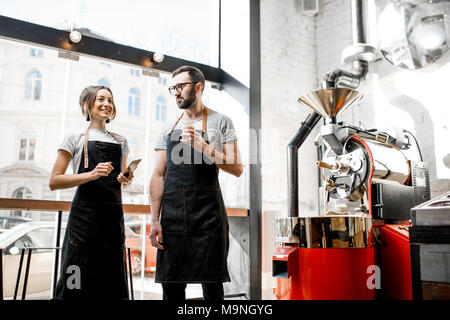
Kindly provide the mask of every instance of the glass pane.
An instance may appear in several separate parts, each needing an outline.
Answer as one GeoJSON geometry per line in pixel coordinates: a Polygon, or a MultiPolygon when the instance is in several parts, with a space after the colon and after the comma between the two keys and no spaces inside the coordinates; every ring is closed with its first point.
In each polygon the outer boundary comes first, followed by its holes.
{"type": "Polygon", "coordinates": [[[20,141],[20,145],[19,160],[25,160],[26,154],[26,150],[27,140],[25,139],[21,139],[20,141]]]}
{"type": "MultiPolygon", "coordinates": [[[[48,186],[49,176],[56,158],[58,148],[64,138],[70,133],[81,134],[89,124],[83,116],[78,102],[80,93],[86,86],[98,83],[100,79],[111,84],[117,109],[117,118],[109,123],[107,129],[134,141],[134,146],[130,146],[129,161],[149,155],[136,170],[133,184],[123,192],[124,203],[148,203],[148,196],[145,192],[154,164],[153,148],[162,123],[155,120],[157,96],[167,101],[172,98],[164,85],[157,78],[145,76],[136,77],[136,73],[130,74],[130,67],[108,61],[107,67],[102,60],[81,56],[79,61],[65,60],[58,57],[57,51],[0,39],[0,61],[9,61],[0,68],[0,73],[3,79],[0,85],[0,148],[4,151],[0,155],[0,197],[10,198],[14,190],[24,186],[29,189],[34,199],[61,200],[71,201],[77,188],[50,191],[48,186]],[[43,80],[40,87],[40,100],[26,100],[24,96],[25,89],[29,87],[26,80],[30,73],[37,75],[43,80]],[[32,48],[44,51],[42,57],[38,59],[29,54],[32,48]],[[19,169],[18,159],[27,161],[32,160],[32,165],[22,164],[19,169]],[[130,96],[130,87],[137,95],[130,96]],[[17,185],[17,181],[22,181],[24,185],[17,185]]],[[[175,118],[179,111],[174,101],[167,109],[167,119],[175,118]]],[[[53,212],[32,213],[40,219],[51,220],[55,217],[53,212]]],[[[76,173],[78,168],[73,169],[70,164],[66,174],[76,173]]]]}
{"type": "Polygon", "coordinates": [[[34,80],[34,94],[33,99],[36,100],[40,100],[41,94],[41,80],[36,80],[38,79],[34,80]]]}
{"type": "Polygon", "coordinates": [[[249,52],[250,48],[249,39],[249,0],[228,0],[226,1],[222,1],[221,40],[221,68],[249,88],[249,52]]]}
{"type": "Polygon", "coordinates": [[[133,100],[132,96],[129,96],[128,101],[128,114],[132,114],[133,102],[133,100]]]}
{"type": "Polygon", "coordinates": [[[30,99],[31,93],[31,91],[32,81],[28,79],[26,80],[25,93],[25,99],[30,99]]]}
{"type": "Polygon", "coordinates": [[[179,0],[166,1],[162,0],[155,1],[137,0],[114,2],[106,0],[89,1],[83,0],[73,0],[69,1],[49,0],[32,1],[20,0],[2,0],[0,4],[0,15],[64,30],[70,30],[74,27],[92,36],[138,48],[198,62],[217,67],[218,61],[218,22],[219,0],[193,0],[189,1],[179,0]]]}
{"type": "Polygon", "coordinates": [[[54,229],[50,228],[42,228],[34,230],[27,234],[32,240],[34,247],[41,248],[47,248],[52,247],[52,243],[54,236],[54,229]]]}
{"type": "MultiPolygon", "coordinates": [[[[155,164],[154,146],[165,121],[175,119],[181,112],[167,89],[167,75],[161,75],[161,79],[145,76],[138,77],[130,72],[129,66],[100,60],[83,56],[77,61],[59,59],[56,50],[44,49],[41,58],[32,57],[29,53],[34,46],[0,39],[0,61],[9,61],[0,67],[2,78],[0,86],[0,147],[4,152],[0,153],[0,198],[10,198],[15,190],[22,188],[22,197],[31,196],[36,199],[72,201],[76,188],[51,191],[48,185],[49,178],[61,141],[69,134],[81,134],[89,124],[82,114],[79,104],[79,96],[83,88],[104,79],[111,85],[117,109],[117,117],[106,126],[109,131],[123,135],[129,142],[129,161],[139,158],[144,159],[136,171],[133,183],[122,192],[123,203],[148,204],[148,183],[155,164]],[[42,79],[40,100],[26,100],[24,96],[27,75],[32,71],[38,71],[42,79]],[[136,102],[139,114],[128,113],[130,88],[136,88],[139,95],[136,102]],[[24,161],[18,163],[17,158],[23,151],[23,160],[27,159],[33,149],[33,162],[24,161]],[[159,121],[156,119],[157,109],[159,121]]],[[[136,258],[140,254],[141,268],[145,276],[135,270],[139,276],[134,277],[134,288],[138,293],[142,290],[144,298],[161,299],[161,285],[154,283],[155,249],[147,244],[148,237],[141,238],[149,232],[149,222],[126,213],[125,218],[127,229],[127,245],[135,250],[131,253],[135,266],[139,262],[136,258]],[[128,237],[135,237],[135,244],[130,244],[128,237]],[[146,228],[145,232],[137,226],[143,223],[146,228]]],[[[240,104],[223,91],[212,90],[208,82],[203,99],[206,105],[230,117],[234,122],[244,165],[248,169],[248,115],[240,104]]],[[[220,174],[226,207],[248,208],[248,170],[244,169],[244,175],[237,179],[228,174],[220,174]]],[[[41,223],[55,220],[55,212],[19,211],[15,218],[16,211],[2,210],[0,215],[5,227],[17,223],[21,226],[32,220],[41,223]]],[[[19,256],[8,255],[5,268],[9,274],[17,274],[17,262],[10,260],[19,256]]],[[[187,296],[193,298],[201,296],[201,286],[189,286],[187,296]]],[[[48,292],[50,282],[42,282],[43,286],[37,286],[36,292],[48,292]]],[[[78,173],[78,167],[73,168],[70,164],[65,174],[78,173]]],[[[45,269],[51,277],[51,257],[54,252],[49,252],[49,265],[45,269]]],[[[13,282],[7,286],[8,293],[15,288],[13,282]]],[[[62,226],[66,225],[68,214],[64,213],[62,226]]],[[[235,293],[229,286],[226,293],[235,293]]],[[[18,234],[20,230],[15,229],[13,233],[18,234]]]]}
{"type": "Polygon", "coordinates": [[[28,159],[29,161],[33,161],[34,159],[35,142],[35,140],[34,139],[30,139],[29,142],[28,159]]]}
{"type": "Polygon", "coordinates": [[[211,83],[206,83],[203,95],[203,101],[206,106],[227,116],[232,120],[237,138],[242,160],[244,166],[244,170],[242,176],[238,178],[226,173],[220,173],[219,178],[224,200],[226,207],[239,208],[249,208],[249,174],[248,170],[249,166],[249,116],[245,109],[245,107],[232,97],[225,91],[219,91],[211,88],[211,83]]]}
{"type": "Polygon", "coordinates": [[[139,116],[140,114],[140,101],[138,97],[136,97],[135,100],[135,115],[139,116]]]}

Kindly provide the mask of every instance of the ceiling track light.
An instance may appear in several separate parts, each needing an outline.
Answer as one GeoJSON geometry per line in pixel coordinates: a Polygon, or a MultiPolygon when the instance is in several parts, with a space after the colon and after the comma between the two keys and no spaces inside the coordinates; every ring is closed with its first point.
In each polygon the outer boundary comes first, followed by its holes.
{"type": "Polygon", "coordinates": [[[152,57],[152,61],[156,63],[161,63],[164,59],[164,55],[161,53],[157,53],[155,52],[152,57]]]}
{"type": "Polygon", "coordinates": [[[448,1],[404,0],[391,0],[380,8],[380,15],[378,21],[378,32],[379,36],[380,50],[384,57],[393,65],[412,70],[424,68],[433,64],[437,66],[445,64],[450,58],[449,36],[450,24],[448,17],[449,10],[448,1]]]}
{"type": "Polygon", "coordinates": [[[74,43],[79,43],[81,41],[82,37],[81,33],[78,31],[74,30],[73,29],[70,33],[69,37],[71,42],[74,43]]]}

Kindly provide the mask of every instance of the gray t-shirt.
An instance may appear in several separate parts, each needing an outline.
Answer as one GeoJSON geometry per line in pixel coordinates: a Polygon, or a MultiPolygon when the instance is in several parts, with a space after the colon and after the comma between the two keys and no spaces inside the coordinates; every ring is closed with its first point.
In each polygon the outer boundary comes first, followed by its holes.
{"type": "MultiPolygon", "coordinates": [[[[70,153],[72,157],[71,164],[73,170],[73,174],[77,174],[81,162],[81,158],[83,149],[85,133],[80,134],[71,134],[65,137],[65,138],[57,150],[64,150],[70,153]]],[[[117,143],[117,141],[106,130],[102,129],[89,129],[89,141],[100,141],[104,142],[117,143]]],[[[116,138],[120,141],[122,149],[122,156],[121,169],[123,166],[123,160],[126,155],[128,155],[129,151],[127,140],[122,136],[118,134],[113,133],[116,138]]]]}
{"type": "MultiPolygon", "coordinates": [[[[237,140],[237,138],[232,120],[227,116],[210,109],[210,112],[207,117],[207,136],[210,144],[215,148],[221,151],[222,144],[230,141],[237,140]]],[[[159,135],[154,150],[167,150],[167,144],[166,139],[175,122],[179,118],[166,122],[159,135]]],[[[173,130],[182,130],[185,125],[193,125],[196,131],[202,131],[203,118],[192,122],[183,122],[181,119],[173,130]]]]}

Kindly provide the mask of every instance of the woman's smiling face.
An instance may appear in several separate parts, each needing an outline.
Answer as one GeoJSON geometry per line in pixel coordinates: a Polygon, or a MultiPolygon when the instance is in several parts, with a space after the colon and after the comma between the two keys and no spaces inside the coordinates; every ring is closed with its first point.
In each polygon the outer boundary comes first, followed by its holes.
{"type": "Polygon", "coordinates": [[[91,117],[100,120],[106,120],[110,118],[113,112],[114,106],[113,98],[111,94],[108,90],[104,89],[100,89],[97,93],[96,98],[93,104],[90,109],[90,113],[91,117]]]}

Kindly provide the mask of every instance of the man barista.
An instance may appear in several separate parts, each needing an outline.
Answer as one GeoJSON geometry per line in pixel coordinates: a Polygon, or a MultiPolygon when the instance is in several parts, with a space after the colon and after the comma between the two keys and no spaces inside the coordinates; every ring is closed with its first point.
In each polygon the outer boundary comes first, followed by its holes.
{"type": "Polygon", "coordinates": [[[162,283],[164,300],[185,300],[186,283],[202,283],[204,300],[215,301],[224,300],[223,282],[230,281],[227,266],[227,257],[229,244],[227,215],[222,196],[218,178],[219,168],[239,178],[243,171],[237,140],[231,119],[205,106],[201,99],[205,83],[203,73],[195,67],[183,66],[174,71],[172,75],[172,85],[168,91],[175,97],[178,107],[184,112],[176,119],[167,123],[160,134],[155,149],[157,153],[157,160],[150,184],[150,197],[152,212],[152,226],[150,236],[152,245],[158,249],[155,282],[162,283]]]}

